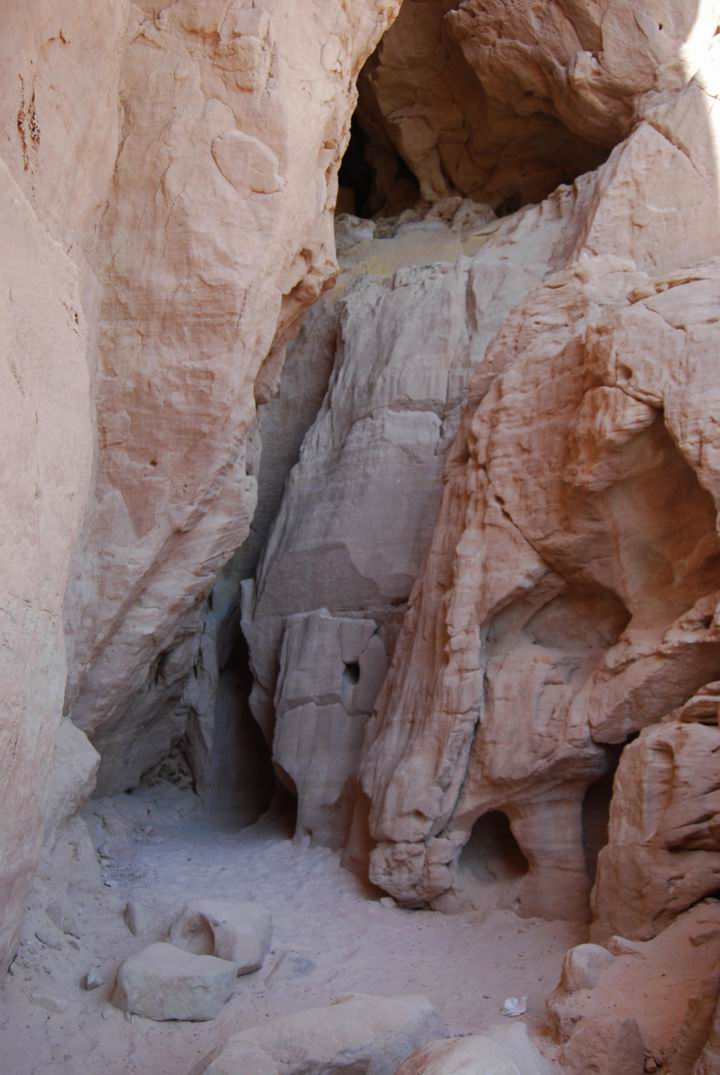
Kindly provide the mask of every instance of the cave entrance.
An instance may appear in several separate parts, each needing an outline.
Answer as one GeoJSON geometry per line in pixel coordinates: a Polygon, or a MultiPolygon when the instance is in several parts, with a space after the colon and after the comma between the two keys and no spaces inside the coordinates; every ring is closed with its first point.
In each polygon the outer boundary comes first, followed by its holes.
{"type": "MultiPolygon", "coordinates": [[[[602,165],[623,131],[593,131],[565,126],[563,109],[557,110],[546,100],[543,107],[526,108],[523,100],[484,79],[483,61],[473,62],[474,49],[465,47],[472,32],[462,28],[463,18],[447,18],[451,5],[447,3],[404,4],[357,77],[358,105],[352,121],[349,144],[340,169],[337,211],[363,217],[390,216],[450,198],[465,198],[490,207],[499,216],[510,215],[526,205],[541,202],[557,188],[602,165]]],[[[510,67],[505,73],[508,84],[514,83],[515,74],[510,67]]]]}
{"type": "Polygon", "coordinates": [[[478,881],[484,883],[513,881],[526,876],[529,865],[512,832],[507,815],[500,811],[493,811],[481,816],[474,824],[468,841],[463,849],[460,860],[460,867],[478,881]]]}
{"type": "Polygon", "coordinates": [[[447,910],[472,908],[488,912],[497,906],[511,906],[519,886],[528,873],[529,865],[512,832],[507,815],[501,811],[491,811],[481,816],[473,825],[470,836],[461,853],[458,865],[452,906],[448,905],[447,910]]]}
{"type": "Polygon", "coordinates": [[[209,812],[235,816],[241,825],[250,825],[269,809],[273,799],[276,781],[270,748],[250,710],[249,699],[252,683],[247,644],[241,630],[237,627],[226,661],[220,669],[215,706],[213,742],[209,766],[208,786],[203,799],[209,812]]]}
{"type": "Polygon", "coordinates": [[[606,747],[609,766],[608,770],[601,779],[590,785],[584,797],[582,807],[582,822],[583,844],[586,868],[590,882],[594,883],[597,871],[597,862],[600,851],[607,845],[610,809],[615,775],[625,743],[621,745],[606,747]]]}
{"type": "Polygon", "coordinates": [[[416,177],[403,159],[388,140],[376,133],[376,141],[372,141],[364,129],[356,112],[352,119],[350,140],[341,164],[338,178],[339,184],[336,214],[347,213],[366,218],[398,212],[417,203],[420,198],[420,189],[416,177]]]}

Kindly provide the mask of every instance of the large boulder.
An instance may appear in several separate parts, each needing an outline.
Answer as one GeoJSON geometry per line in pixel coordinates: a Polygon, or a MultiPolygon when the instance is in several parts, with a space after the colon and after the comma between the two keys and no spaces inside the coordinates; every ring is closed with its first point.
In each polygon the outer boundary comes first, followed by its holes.
{"type": "MultiPolygon", "coordinates": [[[[420,996],[385,997],[360,994],[354,994],[340,998],[327,1007],[313,1008],[274,1020],[236,1035],[195,1069],[194,1075],[248,1075],[247,1059],[249,1046],[259,1047],[276,1065],[277,1075],[331,1075],[350,1072],[354,1075],[393,1075],[412,1050],[445,1033],[444,1024],[428,1000],[420,996]]],[[[265,1075],[265,1069],[259,1066],[258,1075],[265,1075]]],[[[273,1071],[267,1066],[268,1075],[273,1071]]]]}
{"type": "Polygon", "coordinates": [[[153,944],[125,960],[118,969],[113,1002],[124,1011],[158,1021],[171,1020],[203,1021],[213,1019],[233,995],[236,976],[236,964],[211,956],[191,954],[170,944],[160,942],[153,944]]]}
{"type": "Polygon", "coordinates": [[[236,964],[238,976],[259,970],[270,947],[272,935],[272,921],[270,913],[253,903],[224,899],[201,899],[188,904],[172,923],[169,933],[171,943],[197,955],[210,955],[236,964]]]}
{"type": "MultiPolygon", "coordinates": [[[[617,936],[609,938],[607,950],[595,945],[580,945],[567,953],[558,987],[548,999],[550,1024],[560,1045],[559,1058],[570,1072],[583,1074],[596,1071],[641,1075],[646,1058],[663,1062],[662,1070],[673,1075],[690,1075],[699,1056],[712,1056],[718,1038],[713,1036],[713,1016],[720,988],[720,902],[707,899],[676,918],[674,922],[650,941],[636,941],[617,936]]],[[[712,1069],[697,1068],[699,1075],[707,1075],[712,1069]]]]}

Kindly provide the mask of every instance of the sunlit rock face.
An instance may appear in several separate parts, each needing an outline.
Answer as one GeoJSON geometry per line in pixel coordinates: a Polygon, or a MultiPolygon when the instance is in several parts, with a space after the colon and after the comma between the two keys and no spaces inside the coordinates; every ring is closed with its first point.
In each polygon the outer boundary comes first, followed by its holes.
{"type": "Polygon", "coordinates": [[[172,712],[178,683],[193,661],[168,654],[179,637],[191,635],[197,624],[186,618],[206,594],[215,575],[245,538],[255,502],[253,431],[257,406],[273,389],[287,332],[335,271],[332,220],[338,170],[354,102],[356,73],[398,5],[381,0],[355,5],[289,2],[280,6],[182,0],[132,9],[126,32],[120,79],[121,138],[94,262],[103,284],[99,323],[96,395],[98,462],[94,502],[77,555],[67,623],[76,648],[69,696],[73,718],[90,733],[104,757],[101,779],[105,792],[131,785],[172,739],[154,726],[172,712]]]}
{"type": "MultiPolygon", "coordinates": [[[[715,615],[718,586],[717,465],[713,457],[718,284],[719,239],[716,161],[716,113],[711,76],[701,72],[687,87],[645,98],[639,123],[577,194],[573,224],[554,249],[551,266],[560,269],[510,314],[471,381],[463,423],[446,465],[444,495],[430,550],[415,589],[370,730],[362,766],[362,784],[369,803],[370,878],[404,902],[452,906],[464,897],[460,856],[476,821],[490,812],[504,812],[528,867],[500,895],[522,913],[572,917],[588,915],[581,810],[586,790],[609,766],[607,750],[680,707],[717,674],[720,641],[715,615]],[[694,205],[681,194],[687,180],[693,189],[694,205]]],[[[627,889],[617,874],[625,861],[639,887],[649,879],[632,847],[664,840],[618,806],[595,892],[594,911],[601,923],[620,922],[627,889]]],[[[713,861],[695,858],[675,910],[649,891],[635,927],[644,937],[712,889],[713,861]]],[[[656,811],[706,815],[708,802],[687,803],[683,768],[694,749],[686,729],[677,743],[673,806],[658,803],[656,811]]],[[[691,826],[675,849],[706,856],[711,835],[698,836],[691,826]]],[[[628,804],[641,794],[628,757],[617,779],[628,804]]]]}
{"type": "Polygon", "coordinates": [[[0,550],[2,597],[0,601],[0,666],[4,691],[0,735],[3,800],[0,816],[0,966],[3,970],[12,954],[20,918],[45,833],[54,827],[73,795],[57,794],[50,772],[61,716],[67,670],[62,608],[73,549],[86,506],[93,459],[90,359],[96,284],[87,264],[117,148],[117,65],[114,54],[127,13],[125,5],[80,3],[5,5],[0,53],[0,267],[0,397],[3,401],[0,550]]]}
{"type": "Polygon", "coordinates": [[[43,798],[66,686],[63,611],[70,673],[67,703],[72,718],[92,735],[103,755],[101,779],[105,791],[130,786],[173,742],[172,712],[198,653],[198,607],[220,568],[246,537],[255,500],[254,439],[256,404],[272,395],[287,334],[335,272],[332,226],[337,171],[347,139],[358,71],[397,10],[395,1],[259,4],[247,0],[129,4],[120,2],[47,4],[36,0],[4,11],[0,63],[3,249],[3,397],[6,401],[3,550],[3,652],[8,690],[3,777],[1,958],[8,956],[44,825],[43,798]]]}
{"type": "Polygon", "coordinates": [[[291,474],[253,586],[247,587],[243,621],[254,678],[251,707],[274,750],[275,761],[299,797],[299,829],[329,846],[342,847],[347,835],[352,785],[366,724],[382,683],[412,586],[428,550],[441,499],[444,457],[456,432],[470,376],[484,362],[487,345],[513,305],[544,276],[554,248],[572,222],[577,192],[567,187],[543,203],[499,222],[489,210],[457,199],[441,204],[434,216],[379,227],[377,236],[363,239],[345,252],[337,288],[322,300],[307,322],[323,331],[309,332],[292,349],[294,364],[301,347],[304,367],[314,368],[329,345],[335,359],[327,394],[291,474]],[[354,621],[365,641],[352,656],[343,642],[354,621]],[[323,806],[311,807],[314,783],[323,806]],[[358,680],[351,691],[342,692],[350,677],[358,680]],[[302,646],[295,641],[302,621],[302,646]]]}

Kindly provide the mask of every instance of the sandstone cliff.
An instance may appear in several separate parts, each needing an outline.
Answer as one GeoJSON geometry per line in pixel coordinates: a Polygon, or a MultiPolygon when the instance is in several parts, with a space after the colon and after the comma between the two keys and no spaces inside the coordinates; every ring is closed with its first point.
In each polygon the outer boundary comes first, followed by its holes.
{"type": "Polygon", "coordinates": [[[19,420],[8,429],[8,458],[19,463],[16,477],[8,470],[12,526],[3,537],[10,607],[7,633],[9,666],[25,668],[9,707],[7,764],[18,783],[18,803],[7,810],[8,899],[3,899],[3,954],[10,950],[37,842],[42,793],[65,687],[61,618],[64,594],[70,656],[67,701],[73,720],[93,736],[103,756],[101,775],[107,788],[123,789],[168,748],[172,735],[154,725],[167,714],[191,663],[187,647],[174,677],[170,654],[188,631],[187,618],[247,533],[255,501],[252,450],[256,405],[273,391],[286,334],[335,271],[332,221],[338,169],[349,131],[357,73],[398,6],[393,2],[257,5],[245,1],[48,4],[38,1],[11,11],[3,36],[2,92],[7,294],[8,399],[19,420]],[[94,483],[80,540],[75,543],[94,459],[94,483]]]}
{"type": "Polygon", "coordinates": [[[345,853],[345,861],[402,904],[444,910],[510,908],[523,915],[588,922],[601,950],[570,952],[551,1010],[568,1070],[581,1072],[584,1053],[608,1069],[663,1056],[674,1074],[713,1071],[720,1039],[714,948],[702,949],[708,988],[681,974],[672,1050],[647,1000],[627,999],[631,1026],[603,1014],[635,951],[659,968],[694,944],[719,892],[720,460],[717,430],[720,273],[718,0],[653,0],[640,11],[627,0],[404,0],[80,0],[10,5],[0,46],[1,387],[6,404],[2,540],[3,808],[0,820],[0,963],[10,958],[40,845],[73,814],[94,785],[109,795],[167,774],[194,787],[209,805],[241,804],[249,821],[269,802],[274,774],[297,801],[297,835],[345,853]],[[354,115],[340,201],[355,212],[333,218],[354,115]]]}

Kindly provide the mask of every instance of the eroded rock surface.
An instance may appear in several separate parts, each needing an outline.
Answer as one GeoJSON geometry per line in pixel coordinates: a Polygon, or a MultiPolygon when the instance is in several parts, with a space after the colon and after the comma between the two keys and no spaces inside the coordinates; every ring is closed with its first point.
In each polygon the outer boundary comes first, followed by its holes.
{"type": "Polygon", "coordinates": [[[216,574],[245,538],[255,501],[254,444],[256,402],[269,398],[277,378],[285,338],[335,270],[332,222],[338,168],[348,135],[358,70],[399,6],[392,0],[259,6],[246,0],[48,4],[35,0],[4,12],[0,73],[3,222],[4,397],[8,406],[3,574],[6,586],[3,660],[8,660],[7,799],[4,815],[2,960],[10,951],[42,829],[43,795],[65,694],[64,615],[71,681],[67,696],[71,717],[93,737],[102,755],[100,782],[104,790],[123,790],[166,753],[184,724],[172,716],[198,652],[196,613],[216,574]]]}
{"type": "Polygon", "coordinates": [[[119,966],[113,997],[115,1005],[127,1012],[158,1021],[171,1020],[203,1021],[215,1018],[233,994],[237,972],[236,964],[210,955],[196,955],[168,943],[155,943],[127,959],[119,966]]]}
{"type": "Polygon", "coordinates": [[[485,1075],[550,1075],[551,1069],[534,1046],[523,1023],[505,1027],[501,1026],[492,1027],[485,1035],[471,1035],[456,1040],[433,1042],[410,1057],[398,1071],[396,1075],[464,1075],[480,1071],[485,1075]]]}
{"type": "MultiPolygon", "coordinates": [[[[678,67],[658,67],[655,89],[631,101],[636,126],[603,167],[578,187],[572,224],[553,251],[552,266],[569,265],[510,313],[471,384],[464,422],[446,465],[444,497],[429,553],[396,647],[363,762],[363,786],[370,802],[371,878],[402,901],[421,903],[458,893],[458,861],[476,820],[493,811],[505,812],[527,863],[527,878],[516,880],[503,898],[527,913],[579,915],[588,912],[580,807],[587,788],[610,763],[605,745],[618,744],[683,704],[716,674],[719,653],[715,612],[718,577],[717,476],[712,452],[713,358],[716,345],[717,262],[701,260],[718,249],[718,210],[708,193],[716,184],[712,52],[706,39],[693,38],[699,72],[687,86],[678,67]],[[703,223],[681,196],[669,207],[689,164],[696,177],[703,223]],[[647,165],[651,157],[665,162],[660,172],[647,165]]],[[[599,902],[624,899],[603,882],[599,902]]],[[[714,13],[705,8],[694,27],[711,26],[714,13]]]]}
{"type": "Polygon", "coordinates": [[[153,684],[165,676],[163,655],[176,641],[177,629],[247,533],[256,495],[249,436],[255,420],[255,399],[266,399],[276,376],[281,345],[290,328],[334,271],[332,220],[337,171],[353,105],[354,75],[396,7],[382,0],[351,8],[339,4],[287,5],[273,12],[249,4],[180,0],[159,10],[132,10],[121,70],[122,136],[102,228],[98,261],[103,277],[97,386],[99,458],[94,508],[78,555],[69,624],[75,640],[75,671],[71,693],[73,718],[92,734],[106,762],[99,777],[104,790],[119,790],[137,779],[139,766],[156,760],[150,755],[124,767],[124,754],[170,706],[177,675],[167,674],[167,690],[148,706],[153,684]],[[288,92],[300,78],[305,92],[288,92]]]}
{"type": "Polygon", "coordinates": [[[304,1010],[235,1035],[208,1061],[198,1067],[196,1075],[230,1072],[244,1075],[246,1059],[252,1058],[251,1046],[261,1050],[258,1063],[266,1057],[277,1065],[278,1075],[333,1075],[350,1070],[361,1075],[393,1075],[405,1059],[414,1049],[445,1033],[444,1024],[428,1000],[419,996],[386,997],[363,994],[352,994],[339,998],[327,1007],[304,1010]]]}
{"type": "Polygon", "coordinates": [[[272,921],[270,913],[254,904],[248,902],[209,898],[190,903],[172,923],[169,933],[169,940],[177,946],[198,955],[209,955],[234,963],[238,974],[243,975],[258,970],[262,965],[270,946],[272,935],[272,921]]]}
{"type": "Polygon", "coordinates": [[[587,950],[596,946],[582,945],[567,954],[560,984],[548,1001],[551,1023],[562,1045],[559,1058],[570,1071],[609,1070],[630,1072],[657,1069],[676,1075],[705,1075],[699,1057],[710,1058],[715,1043],[710,1036],[720,983],[718,960],[720,941],[720,903],[707,899],[681,915],[655,939],[643,943],[615,936],[609,939],[602,961],[595,954],[590,962],[587,950]]]}
{"type": "MultiPolygon", "coordinates": [[[[273,748],[275,760],[299,797],[298,829],[331,846],[342,846],[348,833],[350,792],[368,717],[381,687],[407,600],[428,548],[441,497],[443,459],[458,426],[462,403],[472,371],[482,366],[489,381],[494,368],[485,369],[485,350],[510,308],[545,274],[552,252],[572,226],[578,190],[564,188],[544,203],[502,222],[455,198],[424,219],[403,219],[348,247],[338,287],[320,304],[334,320],[337,343],[333,373],[320,413],[304,440],[261,561],[255,585],[246,587],[243,620],[254,678],[251,708],[273,748]]],[[[308,364],[315,362],[311,336],[300,342],[308,364]]]]}

